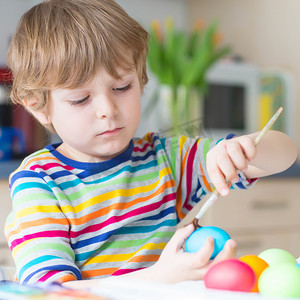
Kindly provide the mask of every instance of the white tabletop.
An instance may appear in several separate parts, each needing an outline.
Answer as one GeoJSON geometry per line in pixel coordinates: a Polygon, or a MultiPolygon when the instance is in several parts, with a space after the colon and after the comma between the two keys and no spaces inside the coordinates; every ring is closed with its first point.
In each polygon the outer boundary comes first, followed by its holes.
{"type": "Polygon", "coordinates": [[[135,279],[123,279],[120,277],[112,277],[105,279],[96,287],[91,290],[93,292],[104,297],[114,300],[156,300],[160,299],[167,300],[224,300],[284,300],[287,298],[272,298],[263,296],[257,293],[250,293],[214,290],[205,288],[203,281],[187,281],[175,284],[166,284],[151,282],[140,281],[135,279]]]}

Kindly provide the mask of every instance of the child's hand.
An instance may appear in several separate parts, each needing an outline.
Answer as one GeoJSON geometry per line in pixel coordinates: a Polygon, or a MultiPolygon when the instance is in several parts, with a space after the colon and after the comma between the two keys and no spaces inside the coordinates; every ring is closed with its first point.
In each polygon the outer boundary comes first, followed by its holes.
{"type": "Polygon", "coordinates": [[[188,280],[201,280],[209,267],[213,264],[225,259],[234,257],[236,252],[236,243],[232,240],[227,241],[222,251],[218,254],[214,260],[209,260],[214,250],[214,238],[208,238],[202,248],[196,253],[188,253],[184,251],[182,247],[186,240],[194,230],[194,226],[191,224],[187,226],[176,231],[176,232],[163,251],[157,263],[152,267],[156,274],[157,280],[170,283],[188,280]]]}
{"type": "Polygon", "coordinates": [[[243,136],[235,138],[228,140],[224,140],[219,143],[207,153],[206,160],[207,171],[212,183],[222,196],[228,195],[229,191],[228,182],[227,184],[226,180],[234,183],[238,181],[238,171],[245,171],[248,166],[248,162],[255,157],[256,153],[256,149],[254,141],[250,136],[243,136]]]}

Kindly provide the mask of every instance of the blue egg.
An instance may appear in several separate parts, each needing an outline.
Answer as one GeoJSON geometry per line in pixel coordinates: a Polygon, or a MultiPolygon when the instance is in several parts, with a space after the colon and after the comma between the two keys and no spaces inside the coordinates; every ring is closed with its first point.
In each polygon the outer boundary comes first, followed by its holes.
{"type": "Polygon", "coordinates": [[[208,237],[213,237],[214,239],[214,251],[212,254],[211,259],[215,258],[215,257],[223,248],[227,240],[231,239],[231,238],[228,233],[221,229],[217,227],[211,226],[207,226],[205,227],[201,227],[196,230],[190,235],[186,241],[185,247],[186,251],[191,253],[196,252],[203,246],[205,242],[208,237]]]}

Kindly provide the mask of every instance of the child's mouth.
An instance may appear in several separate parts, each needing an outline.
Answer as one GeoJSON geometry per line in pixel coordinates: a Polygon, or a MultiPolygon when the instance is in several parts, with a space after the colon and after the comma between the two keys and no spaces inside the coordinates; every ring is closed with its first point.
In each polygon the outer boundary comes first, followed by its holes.
{"type": "Polygon", "coordinates": [[[105,131],[98,135],[108,137],[110,136],[113,136],[119,134],[119,132],[123,129],[121,128],[116,128],[114,129],[105,131]]]}

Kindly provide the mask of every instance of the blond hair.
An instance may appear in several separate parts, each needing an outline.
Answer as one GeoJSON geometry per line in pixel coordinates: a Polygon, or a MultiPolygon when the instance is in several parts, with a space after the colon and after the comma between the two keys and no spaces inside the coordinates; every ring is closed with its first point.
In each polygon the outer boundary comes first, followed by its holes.
{"type": "Polygon", "coordinates": [[[148,81],[146,70],[146,58],[148,51],[148,33],[117,4],[112,0],[47,0],[35,6],[24,14],[11,41],[7,57],[7,63],[13,74],[13,83],[11,95],[12,101],[23,105],[23,100],[33,98],[37,100],[34,110],[40,110],[46,107],[49,95],[49,91],[55,88],[74,88],[84,84],[102,67],[115,78],[119,78],[118,69],[129,69],[136,68],[142,88],[148,81]]]}

